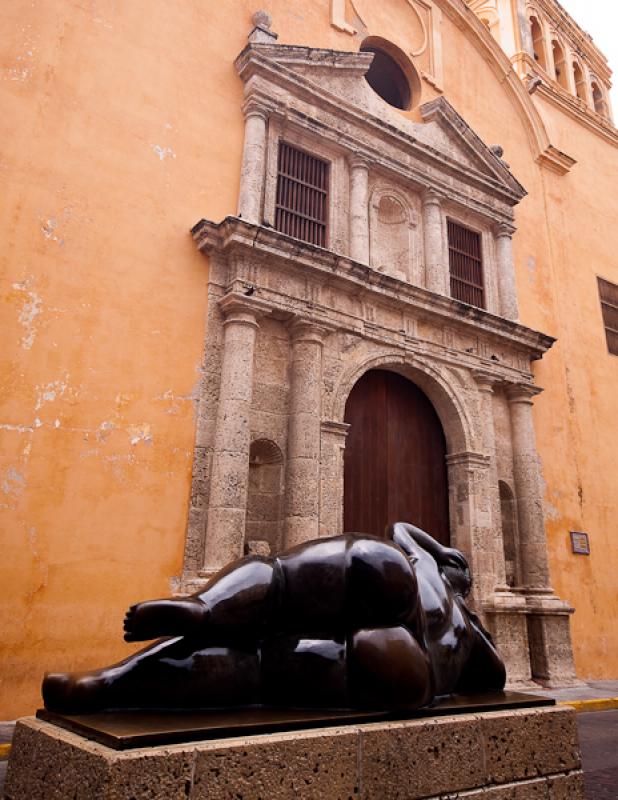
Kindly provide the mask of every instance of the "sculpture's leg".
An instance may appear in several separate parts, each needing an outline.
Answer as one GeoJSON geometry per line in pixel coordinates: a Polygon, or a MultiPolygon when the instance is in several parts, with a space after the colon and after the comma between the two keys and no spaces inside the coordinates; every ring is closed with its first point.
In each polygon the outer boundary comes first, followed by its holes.
{"type": "Polygon", "coordinates": [[[416,708],[428,703],[433,697],[431,669],[427,654],[404,625],[385,628],[369,628],[329,637],[312,635],[283,635],[263,643],[261,660],[263,696],[266,703],[273,705],[312,707],[325,707],[416,708]]]}
{"type": "Polygon", "coordinates": [[[47,674],[44,679],[42,691],[46,709],[63,713],[90,713],[104,710],[123,709],[163,709],[206,708],[250,705],[259,702],[259,660],[256,644],[238,645],[206,646],[188,638],[159,641],[119,663],[103,669],[89,672],[47,674]]]}
{"type": "Polygon", "coordinates": [[[434,695],[431,666],[428,655],[405,626],[363,630],[355,631],[348,639],[348,658],[349,692],[351,704],[355,706],[390,708],[398,707],[418,708],[430,702],[434,695]]]}
{"type": "Polygon", "coordinates": [[[182,636],[201,635],[208,631],[213,631],[246,629],[252,631],[266,624],[271,620],[275,589],[272,560],[250,557],[232,563],[215,575],[204,590],[186,598],[172,598],[147,601],[131,606],[126,615],[124,625],[126,641],[142,641],[165,636],[182,636]]]}

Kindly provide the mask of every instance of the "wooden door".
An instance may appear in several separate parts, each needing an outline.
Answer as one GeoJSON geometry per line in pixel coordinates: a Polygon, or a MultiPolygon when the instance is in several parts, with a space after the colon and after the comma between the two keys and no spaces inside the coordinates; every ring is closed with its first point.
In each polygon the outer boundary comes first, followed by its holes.
{"type": "Polygon", "coordinates": [[[383,535],[387,525],[400,521],[410,522],[422,528],[444,544],[449,545],[448,493],[445,438],[439,418],[427,397],[417,386],[399,374],[381,370],[373,370],[366,373],[352,389],[346,405],[345,422],[350,424],[344,456],[344,530],[383,535]]]}

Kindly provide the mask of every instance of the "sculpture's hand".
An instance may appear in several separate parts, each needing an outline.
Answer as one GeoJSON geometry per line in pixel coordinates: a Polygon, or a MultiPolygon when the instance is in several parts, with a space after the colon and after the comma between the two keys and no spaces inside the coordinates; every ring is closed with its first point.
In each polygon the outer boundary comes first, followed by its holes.
{"type": "Polygon", "coordinates": [[[197,598],[170,598],[143,602],[132,606],[128,609],[124,622],[124,638],[126,642],[139,641],[144,641],[166,636],[175,636],[194,635],[202,630],[206,622],[207,616],[206,606],[197,598]]]}

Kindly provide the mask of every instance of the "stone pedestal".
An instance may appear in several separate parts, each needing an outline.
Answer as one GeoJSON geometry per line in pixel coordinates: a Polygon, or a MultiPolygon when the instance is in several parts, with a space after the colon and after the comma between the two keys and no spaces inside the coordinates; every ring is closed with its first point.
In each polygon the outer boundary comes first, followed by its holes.
{"type": "Polygon", "coordinates": [[[469,800],[506,800],[510,798],[557,800],[584,800],[583,780],[574,709],[553,707],[424,718],[399,722],[362,724],[120,751],[113,750],[42,721],[30,718],[18,721],[7,774],[6,797],[13,800],[125,800],[148,797],[152,800],[254,800],[359,798],[365,800],[397,798],[437,800],[446,796],[464,796],[469,800]]]}

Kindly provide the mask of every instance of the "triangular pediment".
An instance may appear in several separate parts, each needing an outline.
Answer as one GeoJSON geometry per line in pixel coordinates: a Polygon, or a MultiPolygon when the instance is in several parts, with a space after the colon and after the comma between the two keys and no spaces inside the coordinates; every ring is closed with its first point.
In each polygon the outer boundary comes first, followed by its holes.
{"type": "Polygon", "coordinates": [[[429,170],[441,169],[459,173],[459,180],[483,185],[513,206],[527,193],[503,161],[489,148],[443,96],[421,106],[422,123],[411,120],[389,105],[373,91],[364,78],[374,54],[274,44],[250,44],[236,59],[237,70],[245,82],[257,85],[263,79],[272,85],[272,91],[265,90],[274,106],[283,105],[282,113],[304,101],[311,110],[322,109],[335,125],[338,117],[343,129],[351,133],[354,126],[361,130],[363,141],[374,138],[378,147],[380,139],[398,144],[403,161],[418,159],[433,163],[429,170]]]}

